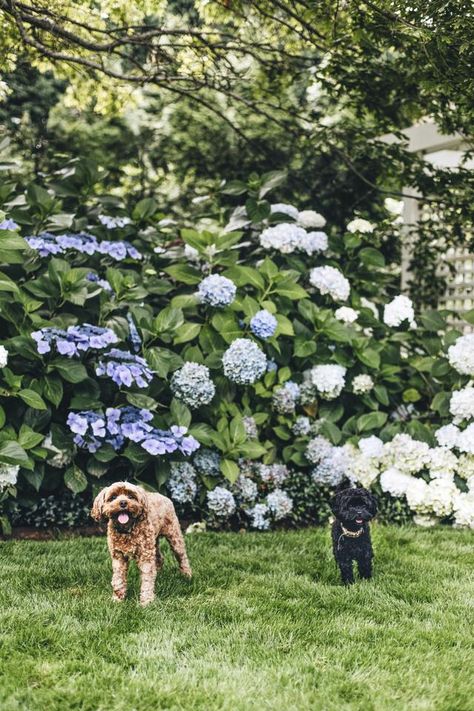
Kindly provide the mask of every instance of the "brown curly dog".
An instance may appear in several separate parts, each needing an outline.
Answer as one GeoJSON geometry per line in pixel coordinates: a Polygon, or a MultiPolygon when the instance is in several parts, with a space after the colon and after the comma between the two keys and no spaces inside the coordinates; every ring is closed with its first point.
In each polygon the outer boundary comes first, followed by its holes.
{"type": "Polygon", "coordinates": [[[157,493],[150,493],[138,486],[125,482],[116,482],[99,493],[94,502],[91,515],[96,520],[108,520],[107,536],[113,571],[112,584],[114,601],[122,601],[126,596],[128,564],[131,558],[136,560],[141,576],[140,604],[146,605],[153,601],[156,575],[163,565],[163,559],[159,546],[159,537],[163,536],[167,539],[184,575],[191,577],[192,573],[186,552],[184,540],[172,501],[168,498],[157,493]]]}

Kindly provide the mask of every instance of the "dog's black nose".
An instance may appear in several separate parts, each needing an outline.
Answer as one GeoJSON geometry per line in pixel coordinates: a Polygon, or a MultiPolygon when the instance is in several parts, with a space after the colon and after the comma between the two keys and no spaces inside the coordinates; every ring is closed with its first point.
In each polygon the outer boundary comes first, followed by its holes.
{"type": "Polygon", "coordinates": [[[120,507],[122,508],[126,508],[127,504],[125,501],[121,501],[120,503],[120,507]]]}

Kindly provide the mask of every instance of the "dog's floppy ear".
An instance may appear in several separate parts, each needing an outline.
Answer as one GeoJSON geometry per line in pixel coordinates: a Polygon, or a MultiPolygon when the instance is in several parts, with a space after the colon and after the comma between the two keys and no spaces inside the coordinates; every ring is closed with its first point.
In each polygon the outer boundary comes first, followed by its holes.
{"type": "Polygon", "coordinates": [[[136,493],[138,497],[138,500],[141,506],[142,510],[140,515],[140,519],[144,519],[147,517],[149,509],[148,506],[148,496],[146,491],[142,487],[138,486],[136,488],[136,493]]]}
{"type": "Polygon", "coordinates": [[[103,516],[103,507],[105,500],[105,498],[108,487],[102,489],[96,497],[93,503],[91,513],[91,517],[98,522],[102,520],[103,516]]]}
{"type": "Polygon", "coordinates": [[[341,490],[336,493],[330,501],[330,507],[333,514],[337,516],[339,514],[342,495],[343,494],[343,490],[341,490]]]}

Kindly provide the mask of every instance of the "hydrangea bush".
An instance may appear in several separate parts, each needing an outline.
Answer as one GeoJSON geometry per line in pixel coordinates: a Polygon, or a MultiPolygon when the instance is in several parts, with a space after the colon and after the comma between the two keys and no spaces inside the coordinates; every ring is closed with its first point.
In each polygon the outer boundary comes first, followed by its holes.
{"type": "Polygon", "coordinates": [[[116,197],[79,199],[77,185],[67,177],[58,193],[33,185],[19,195],[13,182],[0,193],[5,215],[0,225],[0,493],[4,529],[18,509],[33,510],[40,502],[65,490],[90,497],[103,483],[124,477],[171,495],[183,516],[206,519],[212,526],[243,526],[258,530],[326,520],[332,488],[345,481],[372,487],[381,497],[385,519],[404,520],[410,515],[420,524],[444,522],[474,527],[474,336],[463,334],[448,312],[416,312],[409,298],[399,292],[399,269],[389,258],[395,227],[390,213],[377,225],[356,214],[343,232],[327,225],[319,205],[302,208],[270,200],[274,175],[225,191],[235,202],[229,211],[218,203],[203,216],[190,215],[188,226],[181,227],[161,213],[154,198],[123,204],[116,197]],[[238,205],[236,195],[247,192],[245,205],[238,205]]]}

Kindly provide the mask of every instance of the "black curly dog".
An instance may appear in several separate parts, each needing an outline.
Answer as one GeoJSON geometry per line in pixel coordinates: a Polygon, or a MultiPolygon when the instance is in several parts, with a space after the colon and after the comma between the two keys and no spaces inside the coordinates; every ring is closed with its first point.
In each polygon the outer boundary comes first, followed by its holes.
{"type": "Polygon", "coordinates": [[[372,575],[372,564],[373,552],[371,540],[369,522],[375,515],[377,511],[377,499],[364,488],[347,488],[339,491],[331,501],[331,508],[335,516],[335,520],[332,527],[333,552],[341,573],[342,581],[346,586],[354,583],[353,560],[357,561],[360,578],[370,579],[372,575]]]}

